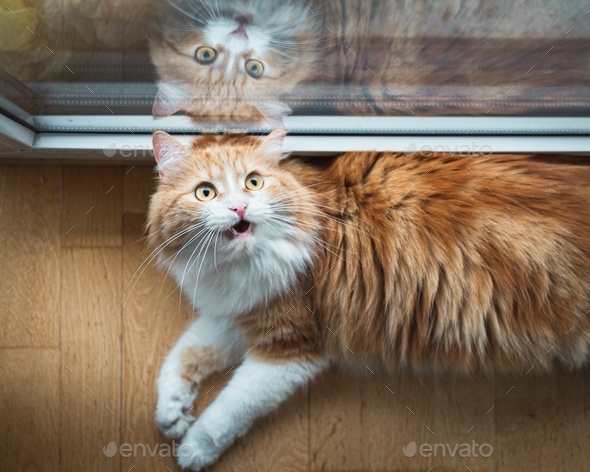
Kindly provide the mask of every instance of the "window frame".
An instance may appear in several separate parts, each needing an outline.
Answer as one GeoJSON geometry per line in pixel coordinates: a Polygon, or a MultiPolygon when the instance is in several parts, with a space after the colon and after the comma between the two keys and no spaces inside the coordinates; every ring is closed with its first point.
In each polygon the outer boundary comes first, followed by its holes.
{"type": "MultiPolygon", "coordinates": [[[[418,150],[445,152],[456,155],[502,153],[560,153],[590,155],[590,118],[471,117],[331,117],[286,117],[285,126],[295,130],[285,138],[284,151],[298,155],[328,155],[351,151],[387,151],[412,153],[418,150]],[[347,122],[350,127],[355,120],[359,124],[347,134],[342,124],[347,122]],[[472,129],[464,134],[458,125],[470,122],[472,129]],[[401,123],[399,128],[380,127],[380,123],[401,123]],[[319,123],[330,123],[320,128],[319,123]]],[[[105,122],[115,119],[131,122],[144,121],[141,126],[168,131],[187,144],[192,138],[187,117],[174,117],[158,120],[144,116],[95,117],[87,116],[61,116],[52,123],[56,130],[49,132],[38,132],[4,115],[0,115],[0,159],[55,158],[60,151],[70,151],[59,155],[60,159],[72,160],[89,159],[110,162],[113,158],[141,162],[152,161],[151,131],[117,133],[103,129],[105,122]],[[64,120],[78,120],[87,124],[85,132],[74,132],[63,125],[64,120]]],[[[34,123],[51,121],[51,117],[32,117],[34,123]]],[[[271,129],[261,129],[257,132],[267,132],[271,129]]]]}

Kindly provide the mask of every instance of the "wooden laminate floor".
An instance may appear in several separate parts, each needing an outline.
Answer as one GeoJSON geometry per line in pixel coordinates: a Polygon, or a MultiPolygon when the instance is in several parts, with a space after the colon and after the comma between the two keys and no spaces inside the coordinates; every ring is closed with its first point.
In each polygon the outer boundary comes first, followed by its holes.
{"type": "MultiPolygon", "coordinates": [[[[173,283],[150,264],[131,288],[125,289],[147,255],[142,235],[152,175],[150,166],[0,166],[0,471],[9,471],[162,472],[179,470],[166,444],[154,423],[155,380],[164,357],[189,322],[192,309],[180,300],[173,283]],[[129,457],[104,455],[111,443],[136,445],[129,457]]],[[[445,377],[433,379],[410,376],[387,377],[367,371],[360,377],[337,371],[327,373],[282,406],[275,414],[263,419],[213,467],[213,471],[473,471],[590,471],[590,370],[575,372],[556,371],[552,376],[536,376],[534,367],[528,374],[512,377],[478,378],[445,377]],[[406,458],[403,448],[410,453],[413,441],[425,453],[406,458]],[[429,445],[442,444],[436,448],[437,456],[426,457],[429,445]]],[[[221,389],[231,373],[214,376],[202,389],[197,409],[201,410],[221,389]]]]}

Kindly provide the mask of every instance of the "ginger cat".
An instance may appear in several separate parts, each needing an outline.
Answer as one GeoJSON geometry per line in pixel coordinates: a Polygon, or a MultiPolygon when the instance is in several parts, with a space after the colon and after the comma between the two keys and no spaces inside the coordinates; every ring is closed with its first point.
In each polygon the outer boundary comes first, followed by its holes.
{"type": "Polygon", "coordinates": [[[352,152],[328,159],[288,158],[281,152],[284,132],[279,130],[264,138],[237,134],[197,137],[188,148],[164,132],[156,132],[153,139],[160,184],[151,200],[148,223],[149,241],[162,264],[170,270],[199,314],[165,360],[158,382],[157,424],[168,437],[181,438],[190,454],[179,458],[179,464],[197,471],[216,461],[238,436],[245,435],[255,419],[278,407],[290,395],[331,364],[399,370],[472,372],[497,370],[548,369],[555,360],[575,368],[585,363],[590,353],[590,167],[538,156],[508,155],[456,157],[375,152],[352,152]],[[238,363],[231,380],[198,419],[188,414],[204,377],[238,363]]]}

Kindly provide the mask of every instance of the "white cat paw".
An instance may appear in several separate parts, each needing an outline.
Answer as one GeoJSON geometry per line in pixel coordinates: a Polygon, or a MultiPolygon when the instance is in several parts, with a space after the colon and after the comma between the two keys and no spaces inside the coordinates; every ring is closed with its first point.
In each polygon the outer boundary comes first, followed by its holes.
{"type": "Polygon", "coordinates": [[[218,460],[222,452],[221,448],[215,445],[213,440],[198,423],[191,427],[185,436],[178,450],[178,462],[181,467],[196,471],[200,471],[205,467],[212,464],[218,460]]]}
{"type": "Polygon", "coordinates": [[[156,411],[156,422],[161,431],[170,439],[182,438],[196,418],[189,413],[194,410],[194,402],[196,398],[196,393],[191,392],[188,388],[180,388],[175,390],[171,390],[159,396],[156,411]]]}

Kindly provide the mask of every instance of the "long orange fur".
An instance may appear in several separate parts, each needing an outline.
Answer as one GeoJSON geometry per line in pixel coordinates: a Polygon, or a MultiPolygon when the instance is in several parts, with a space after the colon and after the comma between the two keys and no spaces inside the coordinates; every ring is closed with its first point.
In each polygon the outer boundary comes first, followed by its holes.
{"type": "MultiPolygon", "coordinates": [[[[455,157],[427,154],[410,156],[395,153],[351,152],[334,158],[316,159],[290,158],[281,160],[265,151],[262,138],[231,134],[196,138],[192,146],[190,158],[176,164],[173,176],[161,183],[152,198],[148,224],[150,244],[155,247],[189,224],[203,211],[198,202],[189,204],[181,198],[188,182],[208,173],[222,172],[226,167],[258,172],[273,183],[264,189],[274,196],[283,195],[293,222],[307,229],[316,241],[314,261],[285,292],[265,304],[235,315],[251,349],[250,354],[271,362],[326,356],[345,363],[380,364],[386,368],[449,369],[464,371],[499,369],[548,368],[555,358],[574,368],[586,362],[590,351],[590,186],[590,169],[583,165],[530,155],[508,155],[455,157]]],[[[178,246],[170,245],[163,254],[173,255],[178,246]]]]}

